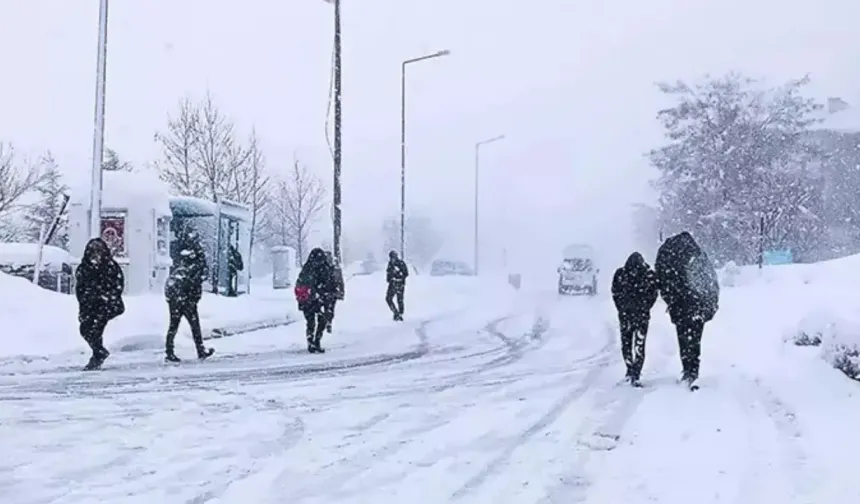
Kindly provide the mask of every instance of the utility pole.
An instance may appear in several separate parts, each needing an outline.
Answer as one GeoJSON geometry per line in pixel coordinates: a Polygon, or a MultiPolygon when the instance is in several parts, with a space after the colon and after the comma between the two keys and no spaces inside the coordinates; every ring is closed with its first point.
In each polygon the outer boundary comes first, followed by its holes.
{"type": "Polygon", "coordinates": [[[94,121],[94,132],[91,177],[89,234],[90,238],[100,237],[101,233],[102,172],[103,167],[105,108],[107,42],[108,14],[108,0],[100,0],[97,58],[96,85],[94,121]]]}
{"type": "Polygon", "coordinates": [[[475,144],[474,151],[474,259],[473,272],[477,277],[479,270],[479,178],[480,156],[480,148],[484,145],[505,139],[505,135],[500,135],[495,137],[480,141],[475,144]]]}
{"type": "Polygon", "coordinates": [[[342,130],[341,126],[342,122],[341,43],[341,31],[340,0],[333,0],[334,9],[334,130],[333,189],[333,254],[336,262],[342,265],[341,250],[341,190],[342,130]]]}
{"type": "Polygon", "coordinates": [[[440,57],[446,56],[450,54],[450,50],[443,50],[434,53],[406,60],[402,62],[401,69],[401,185],[400,190],[401,194],[400,209],[400,258],[405,260],[406,253],[405,248],[405,225],[406,203],[406,69],[409,64],[440,57]]]}

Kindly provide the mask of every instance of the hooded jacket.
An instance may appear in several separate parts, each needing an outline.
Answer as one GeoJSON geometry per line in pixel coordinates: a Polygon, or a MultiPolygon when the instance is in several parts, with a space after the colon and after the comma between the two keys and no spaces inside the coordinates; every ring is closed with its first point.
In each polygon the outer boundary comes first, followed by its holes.
{"type": "Polygon", "coordinates": [[[336,296],[336,291],[333,279],[333,268],[329,264],[322,249],[316,247],[310,253],[298,276],[294,290],[299,309],[303,311],[317,309],[324,302],[336,296]]]}
{"type": "Polygon", "coordinates": [[[655,274],[638,251],[630,255],[622,268],[617,269],[613,277],[611,290],[614,303],[620,316],[648,316],[658,296],[657,278],[655,274]]]}
{"type": "Polygon", "coordinates": [[[655,264],[655,268],[660,294],[668,306],[670,317],[674,324],[695,319],[700,319],[706,322],[711,320],[717,312],[720,292],[718,278],[713,263],[688,232],[683,232],[667,239],[659,248],[655,264]]]}
{"type": "Polygon", "coordinates": [[[179,251],[178,257],[174,263],[165,286],[165,295],[169,302],[179,302],[198,303],[202,296],[202,285],[208,274],[208,268],[203,247],[195,237],[184,237],[178,244],[179,251]]]}

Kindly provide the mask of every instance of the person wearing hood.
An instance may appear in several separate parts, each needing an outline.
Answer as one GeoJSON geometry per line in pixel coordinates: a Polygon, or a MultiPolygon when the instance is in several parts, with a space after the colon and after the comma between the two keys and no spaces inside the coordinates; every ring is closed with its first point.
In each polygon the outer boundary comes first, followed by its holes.
{"type": "Polygon", "coordinates": [[[298,276],[294,290],[299,310],[303,312],[306,322],[306,334],[309,353],[324,353],[324,350],[319,343],[330,319],[326,308],[331,306],[331,301],[336,298],[336,291],[333,279],[334,277],[333,268],[326,259],[324,251],[320,248],[314,248],[310,253],[298,276]]]}
{"type": "Polygon", "coordinates": [[[332,283],[334,290],[334,296],[329,299],[325,308],[327,318],[326,331],[332,333],[332,326],[335,315],[335,306],[338,301],[342,301],[345,297],[345,284],[342,269],[338,262],[334,258],[333,254],[329,251],[325,251],[326,260],[331,268],[332,274],[332,283]]]}
{"type": "Polygon", "coordinates": [[[660,294],[667,305],[671,321],[676,327],[683,373],[682,380],[693,390],[699,389],[697,383],[699,373],[702,335],[705,323],[713,319],[718,309],[720,291],[717,274],[712,262],[687,231],[669,238],[660,246],[655,263],[655,268],[660,294]]]}
{"type": "Polygon", "coordinates": [[[392,312],[394,321],[402,321],[404,313],[404,304],[405,284],[409,274],[407,263],[400,258],[394,250],[389,252],[389,260],[386,272],[386,279],[388,286],[386,296],[386,303],[392,312]],[[397,304],[395,305],[395,300],[396,298],[397,304]]]}
{"type": "Polygon", "coordinates": [[[165,361],[177,363],[182,361],[175,353],[174,341],[182,318],[186,319],[191,329],[192,336],[197,352],[198,359],[203,360],[214,354],[214,349],[204,347],[198,309],[198,304],[202,296],[202,285],[208,275],[208,268],[204,250],[195,231],[189,231],[180,237],[176,245],[178,251],[165,286],[165,296],[169,311],[169,325],[166,336],[165,345],[165,361]]]}
{"type": "Polygon", "coordinates": [[[92,355],[84,370],[98,370],[110,354],[103,344],[103,335],[108,322],[125,312],[125,308],[122,298],[124,287],[124,277],[121,267],[114,259],[106,242],[100,238],[93,238],[86,245],[81,263],[75,271],[75,292],[79,307],[79,326],[80,334],[92,350],[92,355]]]}
{"type": "Polygon", "coordinates": [[[611,289],[613,300],[617,310],[621,335],[621,346],[623,359],[627,368],[626,379],[634,386],[641,386],[640,377],[645,357],[645,345],[650,319],[650,312],[658,297],[658,292],[656,276],[639,252],[635,252],[629,256],[623,267],[616,270],[613,279],[611,289]]]}

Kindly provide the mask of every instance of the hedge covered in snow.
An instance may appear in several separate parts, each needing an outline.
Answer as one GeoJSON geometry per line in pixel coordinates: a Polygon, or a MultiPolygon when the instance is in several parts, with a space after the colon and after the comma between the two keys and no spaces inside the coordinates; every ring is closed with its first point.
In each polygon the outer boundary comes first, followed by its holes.
{"type": "Polygon", "coordinates": [[[860,320],[851,320],[831,313],[815,312],[802,319],[796,332],[785,338],[798,346],[819,346],[822,358],[831,365],[853,379],[860,380],[860,320]]]}

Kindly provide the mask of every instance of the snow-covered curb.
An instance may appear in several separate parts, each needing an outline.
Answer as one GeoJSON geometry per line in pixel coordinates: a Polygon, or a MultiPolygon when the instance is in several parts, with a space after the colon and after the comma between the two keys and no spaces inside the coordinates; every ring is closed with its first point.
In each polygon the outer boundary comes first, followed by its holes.
{"type": "Polygon", "coordinates": [[[841,371],[850,378],[860,381],[860,319],[851,319],[823,311],[815,311],[802,319],[795,333],[785,338],[797,346],[820,346],[820,355],[828,364],[841,371]]]}

